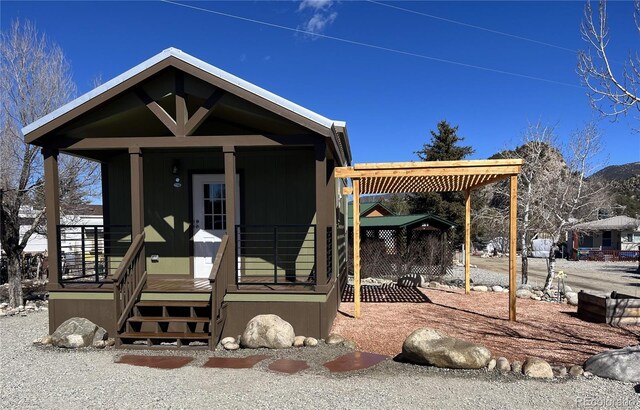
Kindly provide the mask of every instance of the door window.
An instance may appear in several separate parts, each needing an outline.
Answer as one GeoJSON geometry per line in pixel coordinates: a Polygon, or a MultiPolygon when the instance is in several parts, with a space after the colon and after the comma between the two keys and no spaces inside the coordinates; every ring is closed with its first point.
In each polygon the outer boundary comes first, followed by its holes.
{"type": "Polygon", "coordinates": [[[226,196],[224,183],[203,183],[204,191],[204,224],[205,230],[226,230],[226,196]]]}

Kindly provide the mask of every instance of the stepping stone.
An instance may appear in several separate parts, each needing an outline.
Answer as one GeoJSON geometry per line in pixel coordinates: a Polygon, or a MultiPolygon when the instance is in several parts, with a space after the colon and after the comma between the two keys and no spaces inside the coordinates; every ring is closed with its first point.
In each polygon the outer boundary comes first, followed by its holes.
{"type": "Polygon", "coordinates": [[[276,360],[268,366],[269,369],[275,371],[290,374],[294,374],[298,372],[310,368],[306,361],[301,360],[281,359],[276,360]]]}
{"type": "Polygon", "coordinates": [[[221,368],[236,369],[251,368],[258,363],[265,359],[271,357],[267,355],[253,355],[249,356],[240,358],[220,357],[214,357],[210,358],[203,366],[209,368],[221,368]]]}
{"type": "Polygon", "coordinates": [[[387,359],[387,356],[364,352],[357,351],[339,357],[332,361],[325,363],[324,366],[329,369],[329,371],[333,373],[340,372],[344,372],[369,368],[387,359]]]}
{"type": "Polygon", "coordinates": [[[115,362],[117,363],[161,369],[176,369],[184,366],[193,361],[193,357],[167,356],[153,356],[131,355],[123,355],[115,362]]]}

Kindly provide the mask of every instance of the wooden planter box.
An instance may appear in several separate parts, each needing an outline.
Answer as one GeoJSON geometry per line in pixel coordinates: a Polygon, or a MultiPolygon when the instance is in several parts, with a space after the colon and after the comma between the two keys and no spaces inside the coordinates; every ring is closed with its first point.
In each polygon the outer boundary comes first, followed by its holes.
{"type": "Polygon", "coordinates": [[[580,291],[578,295],[578,317],[588,321],[600,323],[606,323],[614,325],[640,325],[640,298],[634,296],[613,292],[609,295],[595,295],[580,291]]]}

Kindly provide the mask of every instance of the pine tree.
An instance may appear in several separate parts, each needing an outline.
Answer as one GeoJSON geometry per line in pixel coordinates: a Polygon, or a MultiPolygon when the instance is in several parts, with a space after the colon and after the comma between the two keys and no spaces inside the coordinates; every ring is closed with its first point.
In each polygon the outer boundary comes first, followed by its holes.
{"type": "Polygon", "coordinates": [[[431,142],[423,145],[423,149],[419,151],[415,152],[423,161],[450,161],[461,160],[475,152],[471,146],[457,146],[459,142],[464,141],[464,137],[457,136],[458,126],[452,127],[446,120],[442,120],[437,125],[437,134],[434,130],[430,131],[431,135],[431,142]]]}

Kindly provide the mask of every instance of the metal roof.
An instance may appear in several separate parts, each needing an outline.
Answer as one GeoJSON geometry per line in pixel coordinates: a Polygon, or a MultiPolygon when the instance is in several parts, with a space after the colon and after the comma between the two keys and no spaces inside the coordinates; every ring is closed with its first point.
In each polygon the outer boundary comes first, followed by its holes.
{"type": "Polygon", "coordinates": [[[626,216],[617,216],[609,218],[574,225],[574,229],[580,231],[600,231],[623,230],[640,230],[640,219],[636,219],[626,216]]]}

